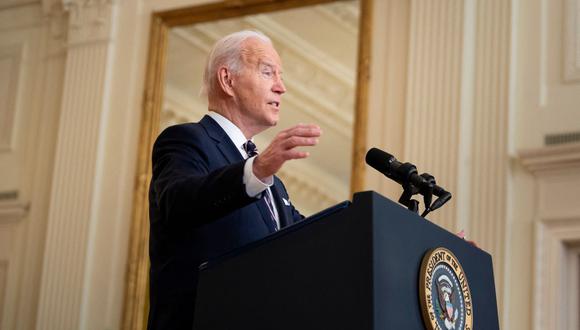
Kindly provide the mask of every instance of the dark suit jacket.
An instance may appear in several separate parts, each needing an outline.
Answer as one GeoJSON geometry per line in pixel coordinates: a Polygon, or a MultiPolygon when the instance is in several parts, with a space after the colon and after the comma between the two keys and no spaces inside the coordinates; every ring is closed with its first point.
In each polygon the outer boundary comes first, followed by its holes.
{"type": "MultiPolygon", "coordinates": [[[[152,154],[153,174],[149,192],[150,212],[150,307],[148,329],[192,329],[194,308],[199,264],[271,234],[275,231],[264,200],[247,196],[243,182],[243,169],[245,161],[225,132],[211,117],[205,116],[200,122],[177,125],[165,129],[156,140],[152,154]]],[[[290,200],[281,181],[275,177],[271,188],[278,210],[281,227],[287,226],[303,218],[291,205],[287,206],[282,199],[290,200]]]]}

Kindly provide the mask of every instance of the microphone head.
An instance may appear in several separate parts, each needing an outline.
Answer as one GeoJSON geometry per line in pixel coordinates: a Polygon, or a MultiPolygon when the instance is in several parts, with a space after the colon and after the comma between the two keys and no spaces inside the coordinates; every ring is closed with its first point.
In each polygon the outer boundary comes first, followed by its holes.
{"type": "Polygon", "coordinates": [[[388,153],[377,148],[372,148],[368,150],[365,159],[366,163],[370,166],[376,169],[380,172],[384,172],[389,170],[390,164],[393,160],[396,160],[395,157],[389,154],[388,153]]]}

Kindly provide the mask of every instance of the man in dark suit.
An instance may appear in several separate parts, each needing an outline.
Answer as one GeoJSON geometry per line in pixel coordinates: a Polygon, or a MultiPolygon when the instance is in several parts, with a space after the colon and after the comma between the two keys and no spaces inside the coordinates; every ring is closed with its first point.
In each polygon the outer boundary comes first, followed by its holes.
{"type": "Polygon", "coordinates": [[[264,237],[304,218],[292,205],[283,184],[275,175],[287,160],[305,158],[309,154],[296,148],[317,145],[321,130],[317,125],[301,124],[287,129],[278,134],[264,151],[258,154],[252,139],[255,135],[276,124],[279,117],[281,96],[286,90],[281,77],[281,62],[269,39],[259,32],[242,31],[228,36],[217,42],[209,55],[204,76],[204,88],[208,98],[209,113],[198,123],[190,123],[169,127],[160,134],[153,148],[153,175],[150,187],[150,257],[151,261],[149,329],[192,329],[198,266],[205,261],[264,237]]]}

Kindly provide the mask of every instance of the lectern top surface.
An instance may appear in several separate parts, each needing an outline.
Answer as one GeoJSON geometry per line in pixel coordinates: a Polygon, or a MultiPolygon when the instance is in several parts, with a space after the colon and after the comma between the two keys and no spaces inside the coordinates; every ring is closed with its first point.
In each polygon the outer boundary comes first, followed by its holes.
{"type": "Polygon", "coordinates": [[[216,258],[206,261],[199,266],[199,270],[201,270],[212,267],[212,265],[219,263],[226,259],[231,258],[251,249],[264,244],[281,236],[283,236],[313,222],[318,221],[338,212],[347,208],[353,203],[347,200],[342,202],[321,211],[301,221],[284,228],[260,240],[254,242],[235,250],[231,251],[216,258]]]}

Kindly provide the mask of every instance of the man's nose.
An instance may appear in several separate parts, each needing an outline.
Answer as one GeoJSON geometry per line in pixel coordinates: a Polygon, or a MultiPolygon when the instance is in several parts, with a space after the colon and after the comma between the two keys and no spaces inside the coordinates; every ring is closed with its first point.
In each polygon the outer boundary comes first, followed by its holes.
{"type": "Polygon", "coordinates": [[[286,88],[281,77],[278,76],[276,79],[272,88],[273,92],[281,94],[283,94],[286,92],[286,88]]]}

